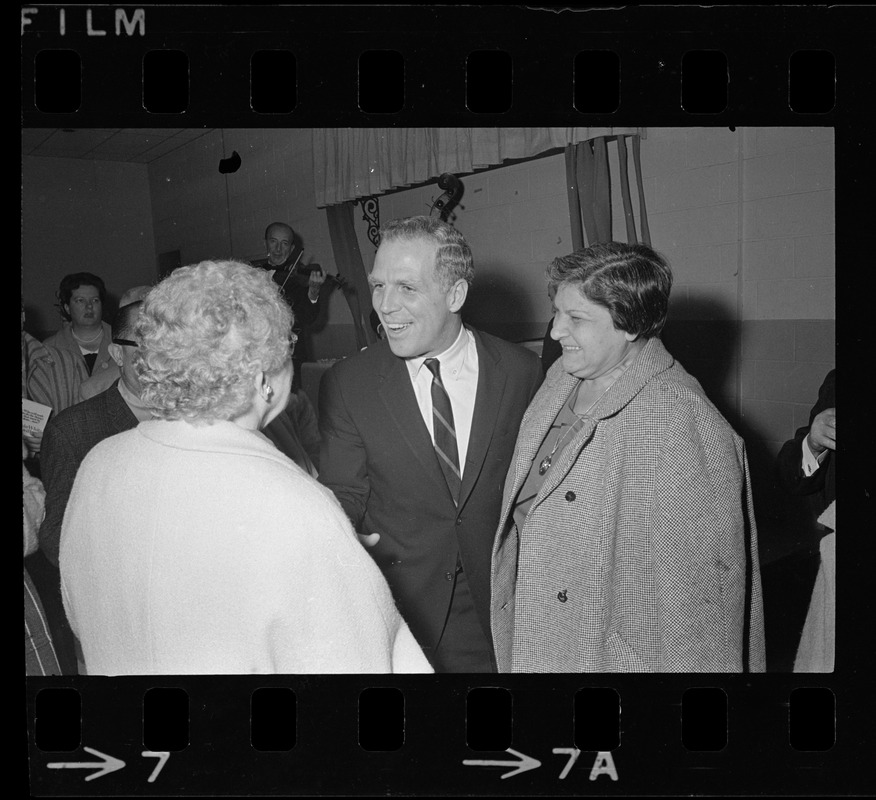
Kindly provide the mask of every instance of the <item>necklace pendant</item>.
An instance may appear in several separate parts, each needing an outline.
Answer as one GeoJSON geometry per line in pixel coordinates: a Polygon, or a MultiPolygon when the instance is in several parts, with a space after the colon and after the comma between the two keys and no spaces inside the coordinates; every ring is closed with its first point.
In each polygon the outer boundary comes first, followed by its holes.
{"type": "Polygon", "coordinates": [[[551,456],[546,456],[540,463],[538,471],[539,475],[543,476],[551,465],[551,456]]]}

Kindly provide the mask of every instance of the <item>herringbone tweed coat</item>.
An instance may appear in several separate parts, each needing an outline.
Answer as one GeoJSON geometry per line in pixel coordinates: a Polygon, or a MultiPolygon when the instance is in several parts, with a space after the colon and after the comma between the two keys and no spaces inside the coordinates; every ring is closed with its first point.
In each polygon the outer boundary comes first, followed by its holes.
{"type": "Polygon", "coordinates": [[[756,532],[744,444],[708,399],[699,385],[655,338],[591,411],[593,417],[567,446],[548,473],[519,534],[513,520],[513,505],[546,433],[577,381],[556,362],[524,416],[504,490],[501,518],[492,554],[491,621],[499,670],[530,672],[731,672],[764,670],[763,614],[756,532]]]}

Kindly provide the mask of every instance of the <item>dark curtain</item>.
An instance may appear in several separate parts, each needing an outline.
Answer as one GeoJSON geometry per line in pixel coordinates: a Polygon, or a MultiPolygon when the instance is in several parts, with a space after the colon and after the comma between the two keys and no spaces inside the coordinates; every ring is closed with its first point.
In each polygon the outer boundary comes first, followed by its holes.
{"type": "Polygon", "coordinates": [[[343,203],[325,207],[333,252],[339,275],[347,281],[343,291],[353,319],[358,350],[377,340],[377,336],[369,324],[369,316],[371,308],[370,297],[370,290],[354,226],[353,205],[349,200],[343,203]]]}
{"type": "Polygon", "coordinates": [[[614,137],[603,137],[568,145],[565,149],[566,174],[573,248],[577,249],[600,242],[609,241],[613,238],[611,212],[611,180],[609,171],[608,152],[609,141],[615,141],[618,154],[619,177],[618,181],[623,203],[627,242],[633,243],[641,241],[650,245],[650,234],[647,221],[640,163],[640,140],[638,135],[631,136],[639,205],[639,221],[641,229],[641,240],[637,233],[629,182],[629,161],[626,136],[621,135],[614,137]]]}

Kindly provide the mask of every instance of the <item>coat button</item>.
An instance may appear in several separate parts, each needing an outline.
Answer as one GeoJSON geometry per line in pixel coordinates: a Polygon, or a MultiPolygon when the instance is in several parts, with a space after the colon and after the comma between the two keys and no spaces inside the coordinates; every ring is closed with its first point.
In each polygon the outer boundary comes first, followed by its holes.
{"type": "Polygon", "coordinates": [[[462,520],[461,518],[457,518],[456,521],[456,525],[459,526],[462,524],[462,520]]]}
{"type": "Polygon", "coordinates": [[[567,601],[567,589],[566,591],[565,589],[560,591],[557,595],[557,599],[562,603],[568,602],[567,601]]]}
{"type": "Polygon", "coordinates": [[[448,581],[452,581],[454,576],[453,577],[453,573],[449,571],[445,573],[445,579],[448,581]]]}
{"type": "Polygon", "coordinates": [[[565,495],[565,500],[569,502],[573,502],[576,498],[576,494],[572,491],[568,491],[565,495]]]}

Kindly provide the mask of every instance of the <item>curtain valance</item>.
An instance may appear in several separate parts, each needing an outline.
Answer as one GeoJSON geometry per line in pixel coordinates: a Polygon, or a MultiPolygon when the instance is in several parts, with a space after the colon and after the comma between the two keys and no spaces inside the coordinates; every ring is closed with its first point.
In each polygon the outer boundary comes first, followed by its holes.
{"type": "Polygon", "coordinates": [[[447,172],[459,174],[502,163],[506,160],[532,157],[550,150],[605,136],[644,135],[644,128],[520,127],[516,128],[318,128],[313,130],[313,165],[316,206],[324,207],[425,182],[447,172]]]}

